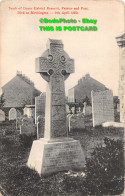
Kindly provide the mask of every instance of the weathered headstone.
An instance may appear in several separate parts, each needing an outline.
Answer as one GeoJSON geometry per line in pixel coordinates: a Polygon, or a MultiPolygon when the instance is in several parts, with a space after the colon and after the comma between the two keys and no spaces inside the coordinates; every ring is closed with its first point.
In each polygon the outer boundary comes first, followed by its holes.
{"type": "Polygon", "coordinates": [[[42,56],[36,59],[36,72],[40,73],[40,74],[47,82],[46,98],[45,119],[45,125],[44,138],[34,141],[31,150],[27,164],[29,167],[35,170],[40,174],[49,174],[55,172],[72,169],[79,169],[83,168],[85,163],[85,159],[80,143],[72,138],[67,138],[66,121],[65,91],[64,82],[70,74],[74,72],[74,60],[69,57],[67,53],[63,49],[63,45],[61,40],[53,40],[49,39],[48,46],[47,50],[43,54],[42,56]]]}
{"type": "Polygon", "coordinates": [[[84,102],[83,114],[86,116],[92,114],[92,107],[87,105],[87,104],[88,103],[84,102]]]}
{"type": "Polygon", "coordinates": [[[28,111],[27,112],[28,108],[26,107],[23,109],[23,115],[26,115],[27,117],[28,111]]]}
{"type": "Polygon", "coordinates": [[[27,117],[31,118],[31,117],[35,119],[35,105],[25,105],[24,111],[24,115],[27,115],[27,117]]]}
{"type": "Polygon", "coordinates": [[[6,121],[5,120],[5,112],[2,110],[0,110],[0,122],[6,121]]]}
{"type": "Polygon", "coordinates": [[[67,117],[67,127],[68,133],[69,133],[71,129],[70,125],[71,121],[71,116],[72,118],[73,114],[68,114],[67,117]]]}
{"type": "Polygon", "coordinates": [[[91,93],[92,101],[92,109],[93,123],[93,127],[96,127],[94,126],[100,125],[105,122],[114,121],[114,113],[113,98],[113,94],[111,90],[108,90],[104,91],[100,91],[96,92],[92,91],[91,93]]]}
{"type": "Polygon", "coordinates": [[[30,135],[34,135],[36,131],[36,127],[33,121],[34,121],[33,118],[23,117],[22,121],[22,125],[20,127],[20,134],[30,135]]]}
{"type": "Polygon", "coordinates": [[[17,113],[15,108],[11,108],[9,111],[9,120],[15,120],[17,117],[17,113]]]}
{"type": "Polygon", "coordinates": [[[35,123],[37,123],[37,117],[41,115],[44,117],[45,117],[45,108],[46,94],[45,93],[41,93],[40,96],[36,97],[35,98],[35,123]]]}
{"type": "Polygon", "coordinates": [[[44,117],[41,115],[37,117],[37,139],[42,138],[44,137],[44,133],[45,121],[45,117],[44,117]]]}
{"type": "Polygon", "coordinates": [[[19,129],[21,124],[22,116],[20,111],[18,110],[17,109],[17,113],[16,124],[16,129],[19,129]]]}
{"type": "Polygon", "coordinates": [[[84,129],[85,127],[84,115],[81,113],[77,114],[73,114],[70,120],[70,129],[84,129]]]}

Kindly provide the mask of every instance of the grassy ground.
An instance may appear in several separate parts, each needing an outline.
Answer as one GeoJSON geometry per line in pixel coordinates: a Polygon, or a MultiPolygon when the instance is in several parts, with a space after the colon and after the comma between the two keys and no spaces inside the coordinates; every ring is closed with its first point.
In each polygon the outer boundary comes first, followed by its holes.
{"type": "MultiPolygon", "coordinates": [[[[91,195],[88,189],[86,189],[86,184],[84,174],[85,171],[81,171],[80,173],[71,171],[67,172],[60,172],[47,177],[39,177],[37,173],[33,171],[26,167],[26,164],[31,147],[32,142],[32,138],[26,138],[20,139],[19,135],[15,128],[15,122],[11,123],[8,122],[7,124],[0,125],[0,135],[1,133],[0,142],[0,183],[1,187],[5,190],[8,196],[50,196],[48,195],[55,196],[57,195],[62,196],[80,196],[91,195]],[[3,135],[4,131],[7,134],[3,135]]],[[[92,153],[95,148],[100,146],[105,147],[104,138],[107,137],[111,139],[123,141],[124,136],[123,133],[123,129],[119,128],[102,128],[101,126],[94,128],[88,126],[83,130],[73,130],[69,133],[69,137],[72,137],[79,140],[85,153],[86,158],[90,158],[92,153]]]]}

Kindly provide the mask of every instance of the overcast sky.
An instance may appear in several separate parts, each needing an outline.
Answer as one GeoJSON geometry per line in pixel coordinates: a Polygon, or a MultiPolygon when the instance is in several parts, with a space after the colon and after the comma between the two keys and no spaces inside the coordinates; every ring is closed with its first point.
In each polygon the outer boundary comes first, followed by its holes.
{"type": "MultiPolygon", "coordinates": [[[[69,2],[65,0],[61,1],[49,0],[51,1],[41,0],[28,1],[26,0],[6,0],[1,3],[2,14],[1,41],[1,68],[0,82],[2,86],[10,80],[16,75],[16,70],[20,71],[34,81],[36,87],[43,92],[46,90],[46,82],[42,79],[38,73],[35,73],[35,58],[40,56],[46,49],[47,38],[60,39],[64,42],[64,49],[69,55],[69,56],[75,60],[75,73],[70,75],[65,84],[66,88],[66,91],[76,85],[78,80],[87,73],[94,78],[108,87],[113,90],[114,95],[118,94],[119,63],[119,49],[117,45],[115,37],[120,36],[124,31],[124,4],[120,1],[100,1],[80,1],[70,0],[69,2]],[[81,20],[82,18],[97,19],[97,24],[98,30],[94,32],[90,31],[58,31],[40,31],[39,26],[41,25],[38,18],[47,18],[51,19],[56,18],[63,18],[81,20]],[[54,14],[43,15],[37,14],[21,15],[17,14],[17,10],[10,10],[9,7],[14,8],[24,7],[29,8],[38,7],[59,7],[61,10],[61,7],[85,7],[89,9],[85,10],[78,10],[79,14],[69,15],[54,14]]],[[[72,24],[70,25],[77,26],[86,26],[82,23],[72,24]]],[[[55,26],[52,24],[47,24],[50,26],[55,26]]],[[[60,26],[60,24],[56,24],[56,26],[60,26]]]]}

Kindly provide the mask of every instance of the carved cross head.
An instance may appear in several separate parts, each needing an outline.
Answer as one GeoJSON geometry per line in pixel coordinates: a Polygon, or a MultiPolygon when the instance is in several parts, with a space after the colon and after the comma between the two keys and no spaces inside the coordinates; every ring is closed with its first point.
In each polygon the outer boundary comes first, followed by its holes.
{"type": "Polygon", "coordinates": [[[54,75],[59,75],[57,74],[64,76],[64,80],[66,80],[71,73],[74,73],[74,60],[72,59],[70,59],[69,55],[65,52],[63,48],[63,44],[61,40],[57,40],[49,39],[47,45],[47,50],[43,53],[41,57],[36,58],[36,72],[38,73],[48,82],[49,82],[51,77],[52,79],[54,75]]]}

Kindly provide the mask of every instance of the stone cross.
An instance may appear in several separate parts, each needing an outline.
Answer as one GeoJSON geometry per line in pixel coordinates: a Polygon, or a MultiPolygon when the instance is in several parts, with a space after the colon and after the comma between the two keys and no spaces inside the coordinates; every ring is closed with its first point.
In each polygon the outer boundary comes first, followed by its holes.
{"type": "Polygon", "coordinates": [[[47,50],[43,53],[41,57],[36,58],[36,72],[41,74],[42,78],[47,81],[46,100],[45,119],[45,123],[44,138],[50,139],[52,138],[63,137],[67,136],[66,125],[66,115],[65,94],[65,86],[64,81],[68,78],[71,73],[74,73],[74,60],[70,59],[69,55],[65,52],[63,48],[63,44],[61,40],[57,40],[49,39],[48,41],[47,50]]]}

